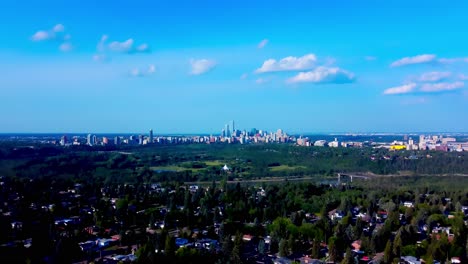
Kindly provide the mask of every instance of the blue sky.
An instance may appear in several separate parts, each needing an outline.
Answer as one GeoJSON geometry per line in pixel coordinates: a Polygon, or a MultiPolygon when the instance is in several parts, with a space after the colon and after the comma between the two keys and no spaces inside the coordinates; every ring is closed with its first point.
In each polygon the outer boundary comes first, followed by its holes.
{"type": "Polygon", "coordinates": [[[316,1],[222,1],[18,1],[0,1],[0,107],[1,119],[0,132],[145,132],[151,128],[157,133],[218,133],[228,121],[234,119],[239,128],[275,130],[279,128],[296,133],[319,132],[347,132],[468,131],[468,37],[466,33],[468,1],[316,1]]]}

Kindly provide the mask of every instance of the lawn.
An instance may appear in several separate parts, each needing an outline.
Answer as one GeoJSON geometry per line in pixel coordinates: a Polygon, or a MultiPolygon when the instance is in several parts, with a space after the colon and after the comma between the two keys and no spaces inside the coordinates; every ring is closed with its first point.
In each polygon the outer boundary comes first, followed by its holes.
{"type": "Polygon", "coordinates": [[[188,170],[192,170],[190,169],[181,167],[173,165],[171,166],[158,166],[150,167],[151,170],[158,171],[171,171],[178,172],[188,170]]]}
{"type": "Polygon", "coordinates": [[[293,166],[283,165],[279,165],[281,166],[270,167],[270,169],[272,172],[287,171],[298,169],[305,169],[305,167],[303,166],[293,166]]]}
{"type": "Polygon", "coordinates": [[[214,160],[216,161],[205,161],[204,163],[208,166],[224,166],[224,163],[221,163],[220,161],[214,160]]]}

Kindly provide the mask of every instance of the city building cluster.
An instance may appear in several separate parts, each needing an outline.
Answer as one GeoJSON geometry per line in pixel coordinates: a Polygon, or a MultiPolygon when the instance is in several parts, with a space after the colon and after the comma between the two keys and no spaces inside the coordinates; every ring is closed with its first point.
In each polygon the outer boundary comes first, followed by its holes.
{"type": "Polygon", "coordinates": [[[314,139],[307,137],[293,135],[289,135],[281,129],[274,132],[253,128],[249,131],[236,129],[234,121],[231,121],[224,126],[219,135],[154,135],[152,128],[147,135],[130,135],[98,136],[94,134],[89,134],[86,136],[74,136],[69,139],[67,135],[62,136],[58,142],[53,140],[48,143],[58,144],[62,146],[79,145],[97,146],[120,145],[137,145],[160,144],[212,144],[216,143],[235,144],[276,143],[291,143],[300,146],[310,147],[314,146],[319,147],[346,148],[350,147],[355,148],[369,147],[378,148],[385,148],[392,151],[407,150],[416,150],[453,151],[459,152],[468,151],[468,142],[460,142],[454,137],[445,137],[441,135],[419,135],[419,142],[405,135],[402,140],[395,140],[391,142],[337,140],[338,138],[328,141],[324,139],[314,139]]]}
{"type": "Polygon", "coordinates": [[[452,137],[446,137],[434,135],[435,136],[427,135],[420,135],[418,144],[411,138],[407,138],[406,135],[404,141],[395,141],[390,144],[384,144],[377,146],[387,148],[391,150],[427,150],[442,151],[446,152],[451,151],[461,152],[464,151],[468,151],[468,142],[457,142],[456,138],[452,137]]]}

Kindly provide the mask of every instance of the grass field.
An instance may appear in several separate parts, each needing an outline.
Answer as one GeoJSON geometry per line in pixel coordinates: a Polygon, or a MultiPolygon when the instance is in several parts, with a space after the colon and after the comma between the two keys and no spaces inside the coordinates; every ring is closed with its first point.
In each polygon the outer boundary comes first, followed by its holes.
{"type": "Polygon", "coordinates": [[[215,160],[217,161],[205,161],[204,163],[208,166],[224,166],[224,163],[220,163],[222,162],[215,160]]]}
{"type": "Polygon", "coordinates": [[[298,169],[303,169],[306,167],[302,166],[293,166],[283,165],[279,165],[281,166],[270,167],[270,171],[275,172],[284,171],[288,171],[298,169]]]}
{"type": "Polygon", "coordinates": [[[178,166],[174,166],[174,165],[172,166],[158,166],[152,167],[149,169],[156,171],[171,171],[178,172],[188,170],[192,170],[192,169],[180,167],[178,166]]]}

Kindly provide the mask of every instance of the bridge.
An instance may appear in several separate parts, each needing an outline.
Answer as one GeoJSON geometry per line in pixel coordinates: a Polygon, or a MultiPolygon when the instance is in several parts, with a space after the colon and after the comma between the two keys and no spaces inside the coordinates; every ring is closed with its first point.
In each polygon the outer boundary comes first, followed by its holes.
{"type": "Polygon", "coordinates": [[[353,178],[358,178],[367,180],[368,179],[370,178],[368,176],[353,174],[338,173],[337,175],[338,181],[338,183],[341,183],[341,179],[344,178],[349,178],[351,183],[352,181],[353,183],[353,178]]]}

